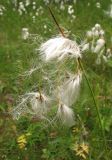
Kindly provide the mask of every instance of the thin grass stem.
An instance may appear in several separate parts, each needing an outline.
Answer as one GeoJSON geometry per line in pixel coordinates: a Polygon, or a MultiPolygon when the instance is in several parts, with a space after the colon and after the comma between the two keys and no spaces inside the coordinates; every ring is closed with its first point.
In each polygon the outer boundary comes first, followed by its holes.
{"type": "Polygon", "coordinates": [[[87,74],[82,63],[81,59],[80,58],[78,59],[79,65],[80,67],[83,72],[84,75],[86,80],[91,93],[93,100],[97,115],[101,129],[104,142],[105,148],[106,152],[107,150],[106,138],[105,134],[101,119],[100,113],[99,110],[95,97],[94,93],[90,84],[89,80],[87,76],[87,74]]]}
{"type": "MultiPolygon", "coordinates": [[[[99,124],[101,128],[103,139],[105,148],[106,156],[106,160],[107,158],[107,154],[108,156],[107,151],[107,147],[106,138],[104,130],[102,123],[100,114],[99,110],[95,97],[94,93],[91,86],[88,78],[85,70],[82,62],[81,58],[78,58],[78,63],[80,64],[78,64],[80,68],[83,72],[86,80],[91,93],[95,107],[97,115],[99,122],[99,124]]],[[[60,26],[55,17],[50,7],[48,7],[51,15],[53,19],[59,30],[63,37],[66,37],[60,26]]]]}

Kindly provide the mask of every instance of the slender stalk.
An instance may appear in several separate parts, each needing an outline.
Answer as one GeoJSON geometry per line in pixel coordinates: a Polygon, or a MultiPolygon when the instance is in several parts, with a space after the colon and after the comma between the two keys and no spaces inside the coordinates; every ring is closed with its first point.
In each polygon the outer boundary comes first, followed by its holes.
{"type": "Polygon", "coordinates": [[[99,109],[97,103],[95,99],[95,97],[94,93],[92,89],[89,81],[85,70],[80,58],[78,59],[79,65],[84,74],[86,80],[91,93],[95,107],[97,114],[97,115],[101,129],[104,142],[105,148],[106,152],[107,150],[106,139],[104,129],[102,123],[100,114],[99,109]]]}
{"type": "Polygon", "coordinates": [[[50,13],[58,28],[63,37],[65,37],[64,33],[57,21],[50,7],[48,7],[50,13]]]}
{"type": "MultiPolygon", "coordinates": [[[[101,118],[99,110],[95,97],[94,93],[92,89],[88,78],[85,70],[83,64],[80,57],[79,59],[78,57],[78,65],[83,72],[86,80],[91,93],[95,107],[97,115],[101,129],[104,143],[105,147],[106,154],[107,156],[107,147],[105,134],[101,119],[101,118]]],[[[64,35],[64,33],[61,28],[56,19],[51,9],[49,8],[51,7],[48,7],[51,15],[59,30],[63,37],[67,37],[64,35]]]]}

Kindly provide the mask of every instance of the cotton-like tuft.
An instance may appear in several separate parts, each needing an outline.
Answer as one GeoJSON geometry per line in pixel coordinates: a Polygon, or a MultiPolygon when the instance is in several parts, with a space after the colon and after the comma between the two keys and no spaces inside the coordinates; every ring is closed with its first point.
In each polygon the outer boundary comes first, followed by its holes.
{"type": "Polygon", "coordinates": [[[70,127],[74,125],[74,114],[73,110],[64,104],[60,104],[58,108],[57,115],[57,117],[62,121],[62,125],[63,124],[70,127]]]}
{"type": "Polygon", "coordinates": [[[53,38],[42,44],[40,48],[40,53],[42,57],[43,60],[47,62],[48,61],[55,59],[61,60],[66,57],[74,57],[76,58],[81,57],[80,50],[80,49],[77,43],[76,42],[71,40],[67,38],[61,37],[55,37],[57,38],[53,38]]]}
{"type": "Polygon", "coordinates": [[[70,106],[76,101],[79,94],[80,88],[80,84],[82,79],[82,75],[83,74],[79,73],[75,75],[71,75],[69,79],[66,81],[65,81],[63,85],[59,87],[58,91],[58,95],[61,102],[68,106],[70,106]]]}
{"type": "Polygon", "coordinates": [[[30,100],[31,110],[32,108],[33,113],[37,115],[38,116],[44,115],[47,114],[48,110],[49,101],[48,97],[47,97],[43,94],[36,92],[38,93],[34,94],[30,100]]]}
{"type": "Polygon", "coordinates": [[[45,115],[46,115],[49,109],[50,99],[46,96],[45,95],[38,92],[31,92],[26,94],[20,99],[20,103],[17,106],[12,112],[13,118],[16,119],[17,119],[23,114],[30,113],[28,114],[34,115],[40,118],[45,115]]]}

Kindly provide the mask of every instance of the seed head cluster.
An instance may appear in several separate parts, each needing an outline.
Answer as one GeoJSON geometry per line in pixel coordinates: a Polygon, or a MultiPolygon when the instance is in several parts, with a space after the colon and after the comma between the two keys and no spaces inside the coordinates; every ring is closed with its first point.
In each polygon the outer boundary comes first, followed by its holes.
{"type": "Polygon", "coordinates": [[[15,108],[12,113],[14,118],[18,119],[21,115],[28,114],[30,114],[33,118],[33,116],[37,117],[42,120],[48,120],[49,118],[49,114],[54,106],[56,110],[54,118],[55,119],[57,119],[62,122],[63,125],[72,126],[74,123],[74,113],[73,108],[74,104],[76,101],[79,94],[81,81],[82,79],[82,74],[80,70],[75,71],[76,69],[70,73],[64,65],[66,65],[67,64],[63,62],[66,62],[73,61],[75,65],[77,61],[77,59],[82,57],[81,54],[80,48],[76,41],[71,40],[67,38],[60,36],[49,39],[49,40],[43,43],[42,43],[39,49],[40,53],[39,55],[42,62],[48,66],[50,63],[50,68],[54,68],[53,73],[50,73],[51,69],[50,69],[46,67],[46,71],[42,68],[39,69],[44,71],[42,71],[42,73],[46,73],[47,71],[47,74],[42,77],[41,81],[47,80],[45,81],[47,82],[43,84],[43,88],[38,88],[38,90],[34,92],[31,92],[27,93],[21,97],[19,102],[15,108]],[[51,84],[55,83],[54,88],[50,89],[50,84],[48,87],[47,85],[49,80],[51,84]],[[68,77],[65,76],[65,72],[69,72],[68,73],[68,77]],[[58,64],[56,68],[53,66],[57,63],[58,64]],[[51,89],[51,92],[46,91],[51,89]],[[50,93],[50,95],[47,94],[50,93]]]}

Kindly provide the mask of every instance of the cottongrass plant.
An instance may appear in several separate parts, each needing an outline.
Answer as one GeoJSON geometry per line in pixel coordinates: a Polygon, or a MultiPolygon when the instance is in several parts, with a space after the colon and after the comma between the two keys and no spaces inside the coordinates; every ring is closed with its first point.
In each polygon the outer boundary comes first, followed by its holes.
{"type": "Polygon", "coordinates": [[[64,61],[70,61],[72,58],[75,64],[78,60],[78,58],[81,58],[81,54],[79,45],[74,41],[64,37],[60,36],[57,37],[53,38],[52,38],[46,42],[41,45],[39,49],[40,53],[40,55],[41,63],[46,64],[44,68],[44,64],[40,69],[43,75],[41,80],[45,86],[43,86],[43,90],[39,88],[38,87],[38,92],[30,92],[23,95],[13,113],[14,118],[18,118],[22,115],[26,114],[26,113],[31,115],[32,117],[35,116],[41,119],[48,120],[48,115],[53,106],[57,105],[56,110],[56,114],[54,118],[55,119],[61,120],[63,125],[72,126],[74,123],[74,113],[72,109],[69,107],[73,107],[73,105],[76,101],[79,94],[81,81],[82,79],[82,75],[81,71],[77,68],[76,67],[77,73],[73,73],[69,71],[67,71],[67,67],[63,67],[64,61]],[[44,91],[51,94],[48,96],[43,92],[44,91]],[[52,65],[50,71],[48,67],[50,65],[49,64],[52,65]],[[54,64],[54,67],[56,62],[56,68],[55,66],[53,71],[52,69],[54,64]],[[66,72],[68,75],[68,77],[66,77],[66,72]]]}
{"type": "MultiPolygon", "coordinates": [[[[22,112],[22,110],[26,111],[26,108],[28,108],[27,110],[29,114],[35,115],[40,118],[45,120],[45,119],[49,121],[47,117],[46,116],[47,114],[53,106],[56,106],[57,110],[56,115],[53,119],[58,118],[58,120],[61,120],[61,124],[65,125],[70,126],[74,125],[74,113],[72,108],[71,108],[75,102],[78,96],[80,88],[80,86],[82,78],[82,71],[84,75],[91,93],[98,118],[102,133],[105,146],[105,151],[107,151],[106,141],[105,134],[103,127],[99,110],[95,97],[94,93],[92,89],[85,70],[83,66],[81,58],[82,58],[81,53],[80,47],[79,46],[76,42],[66,38],[63,32],[57,22],[52,12],[49,7],[49,9],[51,14],[56,24],[62,35],[58,37],[52,38],[46,42],[41,45],[39,50],[40,52],[40,56],[44,64],[46,62],[47,64],[52,63],[52,67],[55,62],[57,62],[63,64],[64,62],[65,57],[67,57],[67,61],[70,61],[71,57],[74,61],[74,67],[77,63],[77,68],[76,70],[77,72],[73,74],[71,72],[68,80],[60,81],[58,79],[62,75],[58,74],[61,68],[58,65],[58,72],[54,78],[55,79],[57,79],[57,83],[55,84],[57,89],[57,92],[54,99],[52,98],[55,91],[53,89],[50,96],[48,96],[38,88],[38,92],[28,93],[25,98],[23,97],[18,105],[18,106],[14,109],[13,114],[15,118],[16,113],[20,115],[22,112]],[[54,105],[53,102],[49,104],[50,101],[48,97],[51,97],[54,101],[54,105]],[[31,109],[28,109],[30,105],[31,109]],[[52,62],[54,59],[55,61],[52,62]],[[20,110],[20,112],[17,111],[20,110]]],[[[95,25],[95,27],[91,32],[93,37],[97,37],[96,30],[97,31],[99,31],[97,33],[99,33],[101,30],[99,25],[95,25]]],[[[89,39],[90,37],[90,32],[89,34],[89,39]]],[[[99,34],[101,37],[102,35],[99,34]]],[[[50,72],[50,70],[47,71],[50,72]]]]}
{"type": "Polygon", "coordinates": [[[81,45],[81,52],[84,53],[89,52],[95,55],[96,55],[96,59],[95,63],[98,65],[102,64],[100,63],[102,62],[106,62],[104,63],[108,62],[108,60],[112,57],[112,53],[110,52],[112,52],[110,48],[107,48],[106,43],[105,35],[105,31],[102,28],[100,24],[95,24],[95,25],[91,30],[87,31],[85,40],[84,41],[81,45]]]}

